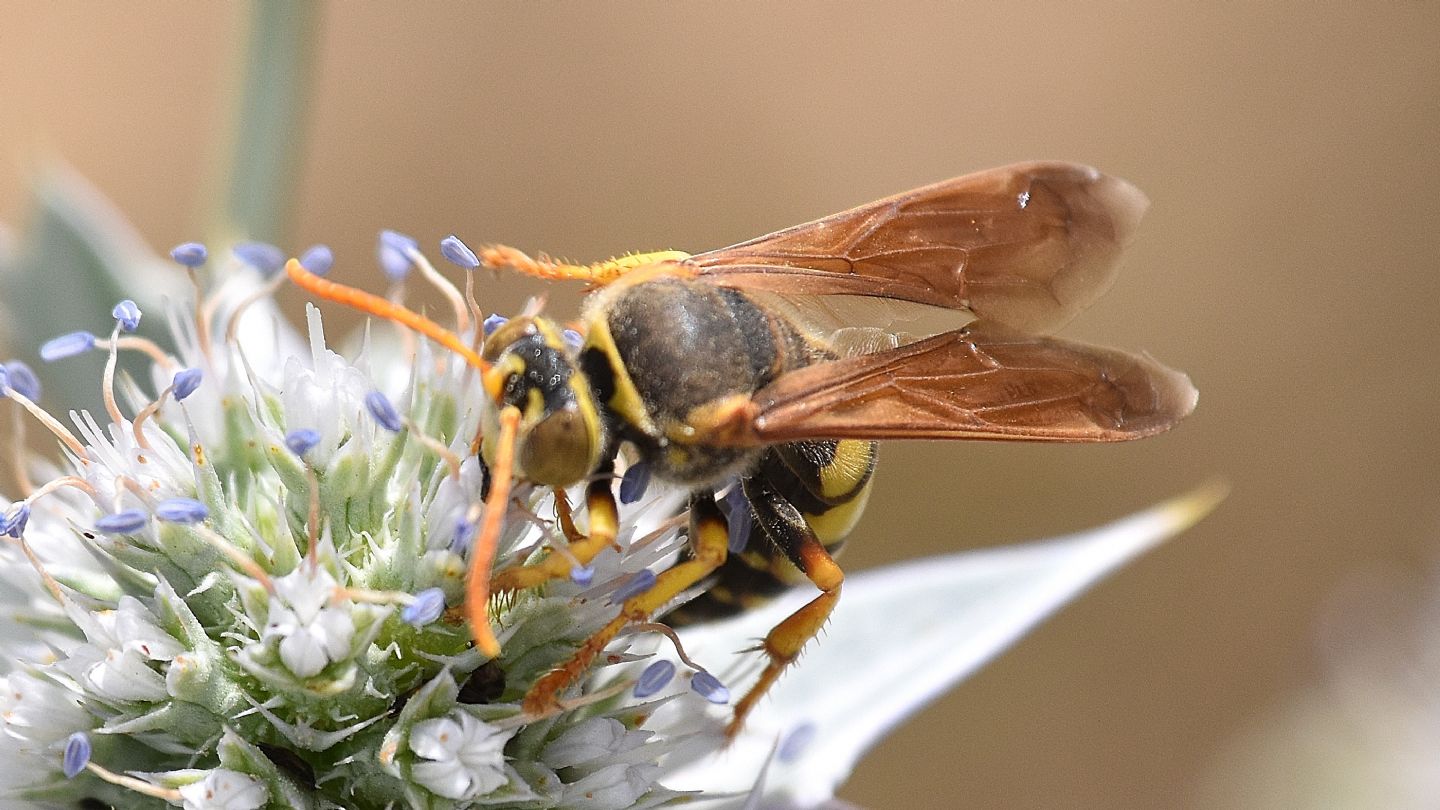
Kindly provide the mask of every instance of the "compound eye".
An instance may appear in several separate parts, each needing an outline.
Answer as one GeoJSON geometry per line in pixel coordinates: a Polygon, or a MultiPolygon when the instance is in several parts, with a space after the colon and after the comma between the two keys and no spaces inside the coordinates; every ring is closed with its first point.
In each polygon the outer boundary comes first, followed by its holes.
{"type": "Polygon", "coordinates": [[[526,387],[524,383],[524,373],[514,372],[506,376],[502,390],[502,400],[505,405],[512,405],[523,409],[526,403],[527,397],[526,387]]]}
{"type": "Polygon", "coordinates": [[[526,337],[537,333],[533,318],[521,316],[509,320],[500,325],[496,330],[486,337],[482,346],[481,355],[483,359],[494,362],[507,350],[526,337]]]}

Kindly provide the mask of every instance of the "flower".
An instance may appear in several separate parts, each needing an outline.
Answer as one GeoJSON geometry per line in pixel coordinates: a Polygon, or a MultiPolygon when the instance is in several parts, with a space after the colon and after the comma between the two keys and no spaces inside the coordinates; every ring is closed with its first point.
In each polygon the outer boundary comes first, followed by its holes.
{"type": "Polygon", "coordinates": [[[254,810],[263,806],[268,796],[264,783],[254,776],[224,769],[215,769],[206,773],[203,778],[178,789],[185,810],[254,810]]]}
{"type": "MultiPolygon", "coordinates": [[[[257,289],[254,274],[215,273],[215,290],[198,286],[206,249],[192,242],[171,253],[202,298],[161,313],[175,329],[168,350],[139,337],[72,332],[41,350],[47,361],[90,350],[137,352],[151,367],[131,382],[105,367],[105,412],[79,414],[69,427],[36,404],[41,386],[6,364],[4,407],[22,409],[60,441],[63,465],[1,505],[0,597],[0,785],[7,807],[80,802],[237,810],[262,806],[644,808],[690,801],[690,790],[737,808],[749,800],[809,807],[827,800],[864,750],[902,717],[1017,638],[1029,626],[1111,568],[1197,518],[1214,496],[1204,492],[1093,533],[1041,546],[967,554],[850,578],[828,631],[784,677],[729,748],[721,735],[730,706],[754,676],[754,657],[735,654],[812,594],[803,592],[729,622],[656,633],[649,624],[619,638],[549,710],[527,714],[521,696],[615,614],[618,601],[650,589],[687,543],[673,520],[684,494],[650,482],[647,465],[632,464],[613,485],[622,503],[618,543],[562,579],[492,600],[491,614],[504,654],[486,661],[459,620],[469,548],[484,517],[485,472],[471,447],[481,421],[482,382],[460,359],[378,328],[349,356],[332,350],[318,308],[307,308],[304,339],[273,319],[275,248],[253,242],[224,252],[274,277],[257,289]],[[237,274],[261,297],[232,305],[237,274]]],[[[517,482],[495,566],[518,565],[559,534],[554,493],[517,482]]],[[[379,250],[397,285],[412,266],[428,281],[438,278],[412,239],[386,231],[379,250]]],[[[473,257],[458,239],[444,242],[444,255],[464,268],[473,257]]],[[[139,308],[126,300],[113,311],[121,329],[138,324],[139,308]]],[[[752,515],[738,494],[724,506],[742,530],[752,515]]],[[[334,257],[314,249],[306,257],[317,271],[334,257]]],[[[505,320],[494,315],[478,326],[486,335],[505,320]]]]}
{"type": "Polygon", "coordinates": [[[333,663],[346,660],[351,654],[357,627],[355,612],[359,607],[344,601],[332,601],[339,585],[324,567],[303,566],[273,581],[273,595],[269,601],[266,623],[259,641],[248,645],[241,654],[242,663],[259,671],[265,667],[270,654],[278,654],[279,660],[290,673],[301,679],[311,678],[333,663]]]}
{"type": "Polygon", "coordinates": [[[504,745],[515,733],[514,729],[504,730],[483,722],[464,710],[456,709],[444,717],[426,720],[416,724],[410,731],[409,746],[419,760],[412,765],[411,771],[416,781],[441,797],[459,800],[469,800],[493,792],[507,781],[504,765],[504,745]]]}

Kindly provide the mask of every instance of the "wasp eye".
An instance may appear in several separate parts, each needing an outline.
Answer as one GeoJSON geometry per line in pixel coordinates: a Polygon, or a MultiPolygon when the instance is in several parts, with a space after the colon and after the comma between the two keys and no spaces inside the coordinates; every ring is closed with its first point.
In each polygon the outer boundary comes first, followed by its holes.
{"type": "Polygon", "coordinates": [[[523,406],[526,398],[525,394],[524,375],[520,373],[511,373],[505,378],[502,397],[507,405],[523,406]]]}

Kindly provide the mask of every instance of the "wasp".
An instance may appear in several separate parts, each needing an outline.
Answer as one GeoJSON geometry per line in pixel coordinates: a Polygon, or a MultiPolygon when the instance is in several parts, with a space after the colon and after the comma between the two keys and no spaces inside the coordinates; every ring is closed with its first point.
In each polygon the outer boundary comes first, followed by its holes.
{"type": "Polygon", "coordinates": [[[1134,186],[1081,165],[1033,161],[954,178],[722,249],[692,255],[676,251],[633,255],[589,265],[558,263],[498,245],[480,251],[481,263],[547,279],[579,279],[593,286],[582,313],[583,344],[569,345],[558,323],[534,312],[509,320],[475,351],[441,326],[374,296],[312,276],[293,260],[286,269],[309,292],[399,321],[451,347],[483,372],[481,456],[491,472],[485,520],[471,553],[465,609],[476,644],[492,657],[500,653],[485,608],[490,594],[535,586],[568,574],[575,558],[585,564],[616,538],[619,512],[612,489],[617,458],[626,448],[658,478],[689,491],[688,552],[645,592],[625,600],[617,616],[525,695],[524,709],[539,713],[552,706],[626,625],[647,620],[686,593],[706,589],[676,614],[692,620],[731,612],[800,581],[811,582],[819,594],[771,630],[760,644],[767,662],[756,684],[736,703],[729,731],[733,736],[757,702],[820,630],[840,596],[844,574],[833,558],[856,523],[870,491],[878,440],[909,438],[1111,443],[1162,433],[1192,411],[1198,395],[1187,377],[1150,358],[1049,336],[1106,291],[1147,202],[1134,186]],[[495,572],[490,567],[512,483],[515,478],[560,490],[586,481],[587,532],[570,531],[570,551],[495,572]],[[834,296],[882,299],[964,313],[969,319],[928,337],[910,340],[877,328],[845,342],[812,326],[793,302],[834,296]],[[753,524],[743,553],[731,554],[719,490],[737,485],[753,524]]]}

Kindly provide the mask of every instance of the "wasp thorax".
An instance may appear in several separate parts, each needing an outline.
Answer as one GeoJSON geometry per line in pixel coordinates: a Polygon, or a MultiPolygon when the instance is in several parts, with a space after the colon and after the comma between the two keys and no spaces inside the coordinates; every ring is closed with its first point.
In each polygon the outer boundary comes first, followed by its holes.
{"type": "Polygon", "coordinates": [[[517,475],[536,483],[554,486],[568,486],[586,478],[598,466],[605,436],[589,380],[577,367],[573,351],[567,345],[559,328],[550,320],[534,317],[521,317],[510,320],[486,340],[484,355],[495,364],[491,371],[497,384],[491,393],[495,407],[488,409],[484,450],[487,463],[492,463],[500,409],[513,406],[521,415],[515,454],[517,475]]]}

